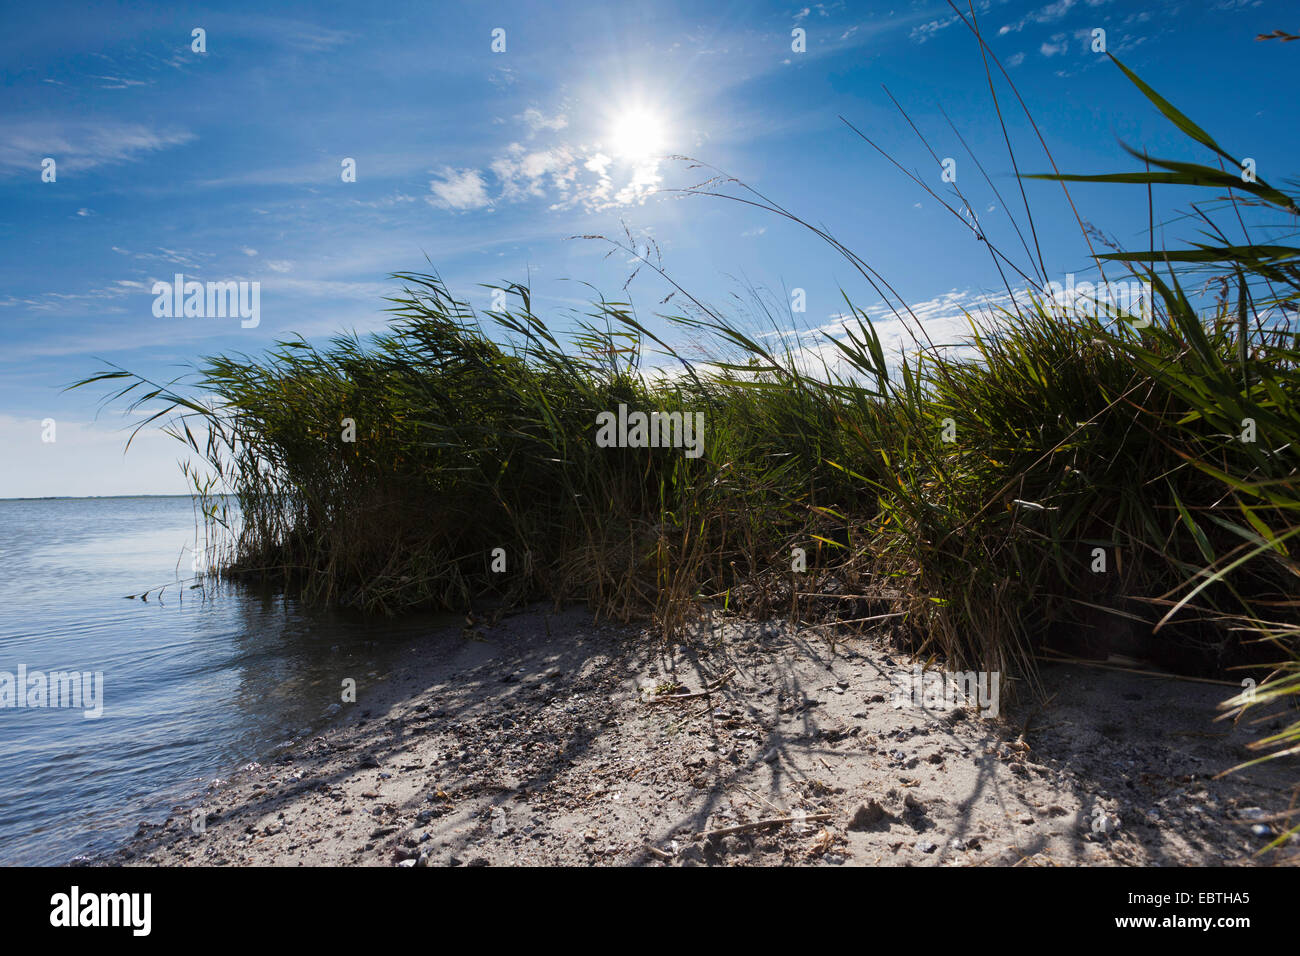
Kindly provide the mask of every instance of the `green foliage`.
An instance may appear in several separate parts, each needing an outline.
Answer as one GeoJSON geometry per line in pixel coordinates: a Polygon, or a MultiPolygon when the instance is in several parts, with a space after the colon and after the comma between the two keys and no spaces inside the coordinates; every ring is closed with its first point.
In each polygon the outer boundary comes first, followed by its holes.
{"type": "MultiPolygon", "coordinates": [[[[403,273],[392,329],[368,342],[338,338],[322,349],[291,340],[261,358],[207,359],[192,389],[155,385],[116,368],[78,383],[126,382],[114,397],[165,410],[152,415],[203,457],[237,497],[241,511],[228,569],[385,613],[426,605],[458,607],[483,597],[585,599],[600,613],[625,617],[648,611],[673,632],[704,597],[763,613],[812,610],[799,596],[823,587],[888,605],[900,634],[955,665],[1033,678],[1035,653],[1052,630],[1097,621],[1099,610],[1157,631],[1171,666],[1218,666],[1235,632],[1270,649],[1275,669],[1254,695],[1228,701],[1230,712],[1300,698],[1295,548],[1300,522],[1296,476],[1300,423],[1300,353],[1291,318],[1300,295],[1299,249],[1276,243],[1231,242],[1197,206],[1211,239],[1189,249],[1114,251],[1097,259],[1122,264],[1157,293],[1151,323],[1062,311],[1045,297],[972,316],[965,349],[919,346],[890,363],[870,318],[848,303],[849,331],[825,344],[830,359],[810,370],[806,342],[775,322],[772,336],[712,313],[667,317],[702,340],[706,361],[688,361],[649,332],[625,303],[599,302],[575,331],[562,338],[533,312],[527,287],[506,286],[512,307],[489,315],[491,332],[433,276],[403,273]],[[596,416],[619,406],[705,414],[704,455],[688,459],[680,449],[610,449],[595,443],[596,416]],[[1208,269],[1223,294],[1208,315],[1193,306],[1179,278],[1208,269]],[[808,548],[810,576],[800,584],[790,572],[790,547],[808,548]],[[641,365],[651,345],[672,361],[668,372],[641,365]],[[493,574],[488,554],[499,546],[507,553],[508,573],[493,574]],[[355,421],[356,442],[341,440],[344,419],[355,421]]],[[[1048,175],[1049,180],[1213,188],[1218,203],[1249,202],[1294,216],[1295,197],[1269,184],[1242,180],[1230,152],[1120,64],[1146,98],[1193,142],[1232,164],[1229,170],[1139,154],[1144,170],[1097,176],[1048,175]]],[[[1265,756],[1300,752],[1300,721],[1258,744],[1265,756]]],[[[819,229],[812,229],[878,287],[865,263],[819,229]]],[[[799,220],[751,190],[741,201],[799,220]]]]}

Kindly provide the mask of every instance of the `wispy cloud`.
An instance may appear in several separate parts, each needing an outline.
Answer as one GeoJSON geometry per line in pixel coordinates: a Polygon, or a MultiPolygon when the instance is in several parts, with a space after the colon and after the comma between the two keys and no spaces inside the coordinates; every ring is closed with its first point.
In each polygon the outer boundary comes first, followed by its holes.
{"type": "Polygon", "coordinates": [[[88,170],[101,166],[135,161],[149,154],[189,143],[196,139],[195,134],[182,130],[156,130],[142,124],[111,121],[75,121],[0,119],[6,133],[0,144],[0,170],[10,175],[39,173],[42,158],[49,157],[56,159],[59,172],[88,170]]]}
{"type": "Polygon", "coordinates": [[[569,124],[567,116],[562,113],[549,117],[536,108],[528,108],[516,118],[525,123],[533,133],[544,130],[558,131],[567,128],[569,124]]]}
{"type": "Polygon", "coordinates": [[[1110,0],[1057,0],[1029,13],[1017,20],[1002,26],[998,31],[998,35],[1021,31],[1032,24],[1042,25],[1058,22],[1068,15],[1071,10],[1082,5],[1091,8],[1105,5],[1110,0]]]}
{"type": "MultiPolygon", "coordinates": [[[[933,38],[939,33],[961,22],[964,16],[954,13],[949,15],[931,19],[912,28],[909,33],[909,39],[917,43],[924,43],[933,38]]],[[[983,0],[975,5],[976,17],[981,17],[989,11],[991,6],[991,0],[983,0]]],[[[964,15],[969,19],[969,12],[965,10],[964,15]]]]}
{"type": "Polygon", "coordinates": [[[128,78],[113,76],[97,76],[93,78],[101,81],[100,88],[105,89],[127,89],[133,87],[150,85],[150,81],[144,80],[137,80],[128,78]]]}

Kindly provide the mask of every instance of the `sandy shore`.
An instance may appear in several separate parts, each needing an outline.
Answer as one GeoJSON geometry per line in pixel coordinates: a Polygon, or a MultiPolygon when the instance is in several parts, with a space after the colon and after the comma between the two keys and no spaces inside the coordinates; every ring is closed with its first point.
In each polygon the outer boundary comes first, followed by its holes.
{"type": "Polygon", "coordinates": [[[689,645],[668,647],[639,631],[593,624],[589,615],[576,610],[556,615],[535,611],[508,618],[471,639],[459,633],[432,634],[410,654],[410,663],[377,687],[361,687],[335,728],[231,774],[107,856],[86,862],[102,865],[371,865],[390,866],[611,864],[870,865],[1256,865],[1276,858],[1255,855],[1270,839],[1264,817],[1288,806],[1297,765],[1267,765],[1214,781],[1213,775],[1245,758],[1250,729],[1213,720],[1228,688],[1074,665],[1046,668],[1047,704],[1023,703],[991,721],[967,709],[894,707],[894,675],[911,664],[871,638],[830,647],[815,631],[796,632],[786,624],[717,623],[689,645]],[[651,702],[665,693],[695,693],[722,682],[710,696],[651,702]],[[196,808],[206,821],[200,834],[190,825],[196,808]]]}

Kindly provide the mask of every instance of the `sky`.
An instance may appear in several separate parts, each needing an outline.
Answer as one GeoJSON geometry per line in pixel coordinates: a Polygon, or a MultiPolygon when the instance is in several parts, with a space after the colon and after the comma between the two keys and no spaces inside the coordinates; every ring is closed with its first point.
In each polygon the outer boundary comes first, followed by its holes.
{"type": "MultiPolygon", "coordinates": [[[[723,312],[742,311],[754,291],[785,308],[799,328],[835,328],[848,297],[891,333],[889,313],[855,269],[804,228],[767,210],[681,191],[713,175],[677,157],[687,156],[743,182],[839,239],[888,280],[940,340],[959,335],[962,310],[998,300],[1006,288],[977,232],[937,201],[945,200],[1028,272],[1028,258],[1011,224],[1028,225],[1002,124],[1022,173],[1051,171],[1037,135],[995,66],[996,108],[977,41],[945,1],[792,4],[756,2],[316,3],[14,4],[0,9],[0,328],[0,497],[185,493],[179,443],[146,431],[123,453],[130,422],[97,391],[64,389],[110,363],[168,381],[212,354],[256,354],[288,337],[382,330],[397,271],[434,272],[481,313],[491,308],[489,284],[530,283],[535,311],[561,328],[597,294],[632,303],[642,320],[674,341],[664,281],[612,247],[591,234],[655,242],[674,281],[723,312]],[[155,283],[256,282],[256,315],[172,315],[155,283]]],[[[1017,89],[1061,171],[1093,173],[1136,170],[1121,141],[1162,156],[1206,162],[1213,157],[1184,140],[1094,45],[1100,28],[1108,50],[1272,182],[1292,178],[1299,140],[1292,101],[1272,91],[1296,78],[1300,45],[1255,39],[1280,27],[1298,33],[1293,3],[978,0],[973,17],[1017,89]]],[[[1089,274],[1088,249],[1058,183],[1024,183],[1048,279],[1089,274]]],[[[1148,208],[1141,187],[1078,185],[1070,189],[1081,216],[1124,247],[1147,248],[1148,208]]],[[[1169,189],[1155,196],[1157,230],[1170,241],[1197,238],[1183,195],[1169,189]]]]}

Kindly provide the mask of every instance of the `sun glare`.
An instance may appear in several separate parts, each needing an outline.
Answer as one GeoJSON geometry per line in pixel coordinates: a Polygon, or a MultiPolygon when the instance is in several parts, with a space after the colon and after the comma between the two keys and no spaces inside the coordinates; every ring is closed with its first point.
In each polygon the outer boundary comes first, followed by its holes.
{"type": "Polygon", "coordinates": [[[665,150],[666,133],[662,119],[652,111],[642,108],[625,110],[616,119],[611,127],[610,136],[611,147],[619,158],[631,161],[644,160],[660,154],[665,150]]]}

